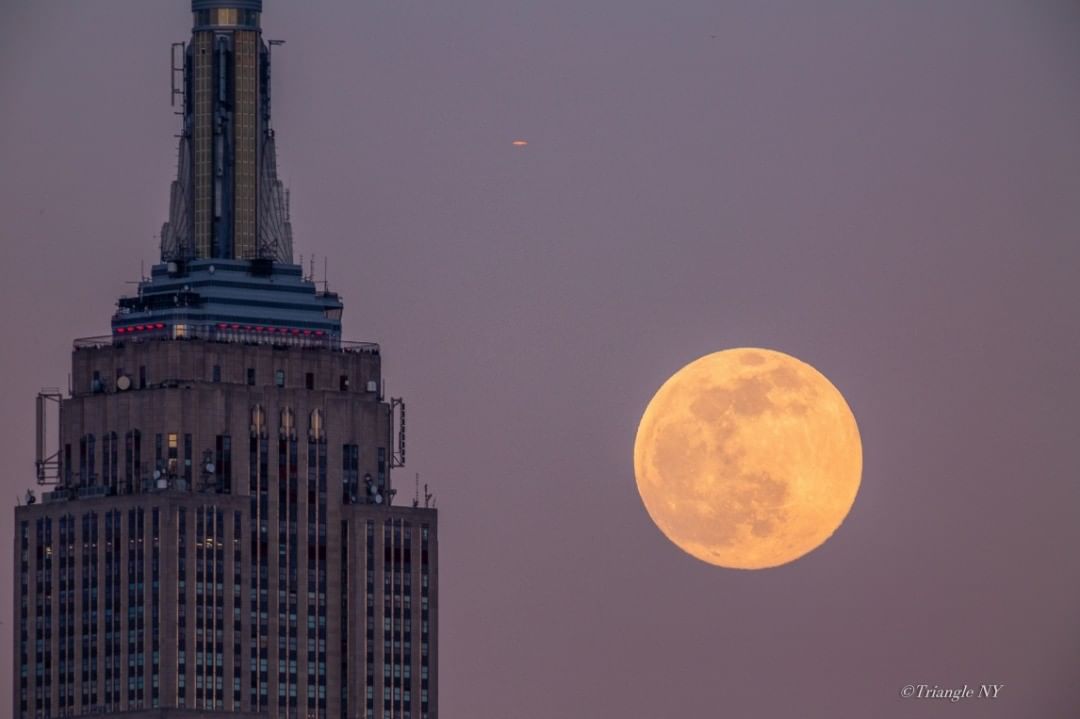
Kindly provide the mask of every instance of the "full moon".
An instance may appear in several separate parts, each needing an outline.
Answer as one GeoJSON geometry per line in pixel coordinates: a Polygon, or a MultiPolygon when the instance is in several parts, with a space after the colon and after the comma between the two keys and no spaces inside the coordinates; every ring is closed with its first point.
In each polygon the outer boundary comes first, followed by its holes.
{"type": "Polygon", "coordinates": [[[639,424],[634,447],[635,482],[648,513],[662,533],[681,549],[704,562],[728,568],[759,569],[786,564],[819,547],[834,533],[849,512],[860,485],[862,466],[861,440],[855,418],[840,392],[815,368],[789,355],[769,349],[739,348],[709,354],[685,366],[662,385],[648,405],[639,424]]]}

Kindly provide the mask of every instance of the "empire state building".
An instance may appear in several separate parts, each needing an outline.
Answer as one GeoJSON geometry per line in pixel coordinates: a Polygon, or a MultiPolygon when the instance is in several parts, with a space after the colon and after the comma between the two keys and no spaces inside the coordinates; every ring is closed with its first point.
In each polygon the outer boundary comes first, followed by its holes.
{"type": "Polygon", "coordinates": [[[437,718],[438,541],[436,515],[426,495],[400,501],[391,472],[405,462],[404,401],[384,396],[380,347],[375,343],[345,341],[341,331],[342,298],[315,285],[292,259],[292,230],[275,160],[275,138],[270,122],[270,51],[261,34],[262,0],[194,0],[191,41],[174,48],[174,91],[184,106],[177,177],[171,188],[169,217],[161,232],[161,260],[132,296],[119,298],[108,336],[75,340],[69,391],[45,390],[38,397],[37,479],[50,490],[15,509],[12,716],[22,719],[77,717],[119,712],[140,717],[309,717],[313,719],[433,719],[437,718]]]}

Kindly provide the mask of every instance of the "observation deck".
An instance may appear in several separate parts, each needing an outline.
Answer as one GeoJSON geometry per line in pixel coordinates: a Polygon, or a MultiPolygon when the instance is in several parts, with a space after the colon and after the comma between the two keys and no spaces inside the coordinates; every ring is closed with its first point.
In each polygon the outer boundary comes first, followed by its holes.
{"type": "Polygon", "coordinates": [[[263,259],[197,259],[169,261],[153,266],[150,277],[139,282],[137,295],[120,298],[111,321],[112,335],[108,338],[89,338],[76,341],[75,348],[96,347],[106,341],[111,344],[157,340],[201,339],[216,342],[314,347],[352,351],[378,352],[378,345],[344,342],[341,337],[342,300],[337,293],[318,288],[313,280],[305,277],[299,265],[263,259]]]}
{"type": "Polygon", "coordinates": [[[156,342],[201,340],[211,342],[253,345],[267,345],[279,348],[296,347],[334,350],[341,352],[379,355],[381,346],[376,342],[348,341],[318,331],[280,328],[274,329],[258,325],[243,326],[236,324],[228,325],[222,324],[212,325],[176,324],[158,322],[137,327],[128,332],[80,338],[73,341],[73,349],[78,351],[156,342]]]}

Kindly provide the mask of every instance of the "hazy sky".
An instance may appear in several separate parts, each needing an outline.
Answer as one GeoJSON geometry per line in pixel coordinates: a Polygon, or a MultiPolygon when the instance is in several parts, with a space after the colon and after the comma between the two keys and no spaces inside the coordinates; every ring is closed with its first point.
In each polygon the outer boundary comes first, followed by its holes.
{"type": "MultiPolygon", "coordinates": [[[[441,513],[441,718],[448,719],[751,717],[1076,717],[1080,711],[1080,490],[1077,440],[1080,342],[1080,9],[1052,0],[574,0],[305,1],[265,0],[265,37],[288,40],[274,55],[274,108],[281,172],[291,188],[297,254],[329,258],[329,286],[345,295],[347,336],[382,342],[389,391],[409,402],[409,466],[395,475],[402,495],[411,495],[414,472],[433,486],[441,513]],[[860,424],[865,460],[862,489],[846,522],[825,546],[787,567],[751,573],[711,568],[678,551],[650,524],[634,485],[631,448],[640,413],[662,381],[692,358],[742,344],[776,348],[813,363],[845,394],[860,424]],[[999,699],[948,703],[899,698],[905,684],[1005,683],[999,699]]],[[[187,0],[3,0],[0,27],[0,301],[3,485],[9,504],[33,481],[33,396],[40,386],[66,386],[72,338],[105,333],[115,300],[154,258],[175,168],[178,121],[169,108],[168,44],[188,38],[187,0]]],[[[10,656],[0,651],[3,693],[10,691],[10,656]]],[[[0,602],[5,637],[10,630],[10,596],[0,602]]],[[[0,536],[12,537],[12,513],[2,512],[0,536]]],[[[10,552],[4,552],[0,575],[11,577],[10,552]]]]}

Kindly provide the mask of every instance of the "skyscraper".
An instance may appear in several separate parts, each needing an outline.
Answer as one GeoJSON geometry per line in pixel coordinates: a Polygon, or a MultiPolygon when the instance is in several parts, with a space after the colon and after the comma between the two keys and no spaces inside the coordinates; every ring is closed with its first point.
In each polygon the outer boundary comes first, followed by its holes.
{"type": "Polygon", "coordinates": [[[262,0],[192,0],[194,26],[190,42],[174,49],[174,89],[184,105],[177,180],[172,185],[169,219],[161,232],[161,260],[132,296],[120,298],[108,336],[75,340],[69,392],[43,391],[38,398],[38,479],[51,490],[16,509],[15,536],[13,717],[74,717],[123,711],[142,716],[236,716],[431,719],[437,717],[437,525],[426,496],[398,506],[390,471],[404,463],[404,402],[384,396],[379,345],[341,339],[342,298],[308,279],[294,262],[285,193],[277,176],[270,113],[270,49],[260,35],[262,0]],[[59,409],[59,432],[52,432],[47,417],[54,404],[59,409]]]}

